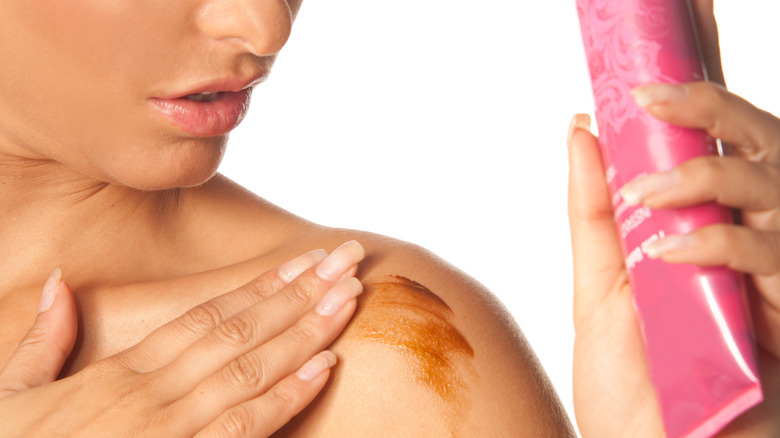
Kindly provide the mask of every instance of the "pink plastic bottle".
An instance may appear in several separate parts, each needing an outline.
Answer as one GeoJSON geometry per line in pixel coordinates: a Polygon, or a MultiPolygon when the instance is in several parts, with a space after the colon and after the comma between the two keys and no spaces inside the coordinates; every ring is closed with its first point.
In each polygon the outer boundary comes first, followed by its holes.
{"type": "Polygon", "coordinates": [[[644,206],[628,207],[617,192],[626,183],[642,175],[670,169],[691,158],[716,152],[716,143],[703,132],[675,127],[658,121],[636,104],[630,93],[631,88],[648,83],[679,83],[705,80],[689,2],[684,0],[576,0],[594,92],[601,149],[626,264],[643,333],[650,371],[668,437],[704,437],[713,435],[737,416],[762,400],[752,331],[746,301],[742,276],[725,268],[705,268],[689,265],[673,265],[648,258],[645,250],[648,243],[668,235],[686,233],[706,225],[731,221],[731,211],[713,204],[670,210],[652,210],[644,206]]]}

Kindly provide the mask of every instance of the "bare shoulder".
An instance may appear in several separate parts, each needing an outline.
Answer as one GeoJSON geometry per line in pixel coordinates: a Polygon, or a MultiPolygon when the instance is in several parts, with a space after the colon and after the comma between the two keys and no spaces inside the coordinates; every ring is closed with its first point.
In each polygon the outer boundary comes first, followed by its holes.
{"type": "Polygon", "coordinates": [[[357,272],[366,290],[359,300],[358,309],[346,331],[332,347],[340,360],[326,389],[310,407],[279,432],[277,436],[320,437],[554,437],[575,436],[570,424],[549,380],[517,325],[498,300],[478,282],[424,249],[411,244],[371,233],[323,227],[304,220],[252,196],[228,181],[218,179],[206,193],[207,223],[195,227],[215,230],[207,247],[219,247],[220,258],[229,253],[238,260],[262,247],[266,248],[257,263],[243,263],[249,269],[238,278],[245,281],[252,272],[269,268],[304,252],[319,248],[331,251],[348,240],[357,240],[364,246],[367,255],[357,272]],[[269,234],[275,236],[270,242],[265,240],[269,234]]]}
{"type": "Polygon", "coordinates": [[[331,382],[317,402],[280,432],[279,436],[331,437],[402,436],[406,437],[539,436],[561,437],[574,435],[560,402],[542,368],[520,330],[501,304],[479,283],[420,247],[373,234],[340,230],[320,233],[328,247],[349,239],[357,239],[365,246],[367,254],[358,274],[365,286],[356,315],[343,335],[332,348],[342,360],[335,369],[331,382]]]}

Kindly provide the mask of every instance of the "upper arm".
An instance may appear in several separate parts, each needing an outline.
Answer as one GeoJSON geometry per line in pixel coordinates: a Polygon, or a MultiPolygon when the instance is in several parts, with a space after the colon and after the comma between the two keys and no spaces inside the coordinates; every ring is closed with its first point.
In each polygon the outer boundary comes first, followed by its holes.
{"type": "Polygon", "coordinates": [[[341,361],[333,370],[331,381],[317,400],[282,431],[281,436],[331,437],[400,436],[408,437],[545,436],[574,436],[570,424],[550,383],[523,336],[503,309],[482,287],[458,272],[417,251],[410,257],[407,250],[403,262],[395,264],[391,261],[364,276],[365,293],[360,298],[358,310],[348,328],[332,348],[341,361]]]}

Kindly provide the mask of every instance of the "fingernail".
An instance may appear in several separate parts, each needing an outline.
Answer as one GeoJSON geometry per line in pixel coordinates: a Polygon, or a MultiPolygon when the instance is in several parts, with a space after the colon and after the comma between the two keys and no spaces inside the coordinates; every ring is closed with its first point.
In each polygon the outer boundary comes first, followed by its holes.
{"type": "Polygon", "coordinates": [[[586,131],[590,132],[591,123],[591,119],[589,115],[585,114],[575,114],[571,120],[567,136],[567,143],[570,143],[573,135],[576,129],[582,129],[586,131]]]}
{"type": "Polygon", "coordinates": [[[327,251],[320,249],[318,249],[302,255],[281,265],[278,270],[278,274],[281,279],[287,283],[289,283],[302,273],[327,257],[327,251]]]}
{"type": "Polygon", "coordinates": [[[664,84],[652,84],[636,87],[630,91],[638,105],[645,107],[657,104],[678,102],[684,100],[687,94],[687,89],[684,85],[664,84]]]}
{"type": "Polygon", "coordinates": [[[678,170],[674,169],[669,171],[652,174],[641,177],[627,183],[618,191],[624,202],[629,206],[634,206],[638,205],[652,195],[674,188],[678,183],[680,179],[680,175],[678,170]]]}
{"type": "Polygon", "coordinates": [[[362,283],[356,277],[351,277],[335,284],[325,295],[318,304],[314,310],[319,314],[325,316],[332,316],[341,310],[347,302],[354,298],[362,293],[363,289],[362,283]]]}
{"type": "Polygon", "coordinates": [[[318,265],[315,272],[322,279],[328,281],[336,281],[354,265],[361,261],[365,256],[365,252],[362,246],[356,241],[351,241],[343,244],[335,250],[324,260],[318,265]]]}
{"type": "Polygon", "coordinates": [[[677,251],[690,248],[694,246],[696,242],[695,236],[688,234],[682,235],[670,235],[649,244],[646,249],[647,255],[652,259],[656,259],[670,252],[677,251]]]}
{"type": "Polygon", "coordinates": [[[296,372],[297,377],[304,381],[311,381],[320,375],[325,371],[333,367],[337,362],[337,357],[331,352],[326,350],[313,357],[296,372]]]}
{"type": "Polygon", "coordinates": [[[62,272],[60,268],[56,268],[51,274],[44,285],[39,306],[39,314],[46,311],[51,307],[59,289],[59,285],[62,279],[62,272]]]}

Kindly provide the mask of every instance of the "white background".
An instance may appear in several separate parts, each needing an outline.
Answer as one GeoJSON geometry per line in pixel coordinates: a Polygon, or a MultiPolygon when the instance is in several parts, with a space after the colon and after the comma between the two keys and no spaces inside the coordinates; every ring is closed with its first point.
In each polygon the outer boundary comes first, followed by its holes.
{"type": "MultiPolygon", "coordinates": [[[[566,211],[567,164],[565,138],[570,117],[577,112],[592,112],[593,102],[579,31],[574,0],[521,1],[515,0],[405,0],[383,1],[351,0],[307,0],[303,5],[292,35],[269,80],[256,90],[249,116],[233,135],[222,172],[267,199],[299,215],[325,225],[368,230],[420,244],[474,276],[500,297],[520,324],[572,416],[571,365],[574,332],[571,321],[571,261],[566,211]]],[[[731,90],[779,115],[778,56],[780,4],[775,0],[717,1],[726,76],[731,90]]]]}

